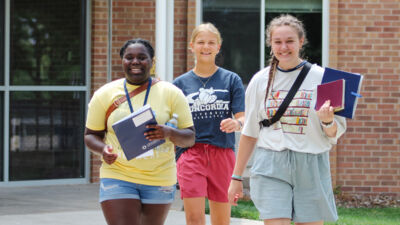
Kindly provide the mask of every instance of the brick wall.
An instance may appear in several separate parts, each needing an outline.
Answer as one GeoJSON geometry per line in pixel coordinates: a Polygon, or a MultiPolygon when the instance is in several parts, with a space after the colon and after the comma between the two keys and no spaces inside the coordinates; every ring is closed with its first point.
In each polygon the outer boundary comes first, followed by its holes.
{"type": "MultiPolygon", "coordinates": [[[[107,58],[108,26],[108,0],[92,0],[92,28],[91,39],[92,44],[91,48],[91,85],[92,93],[100,87],[107,82],[107,58]]],[[[99,169],[101,164],[99,156],[91,154],[91,170],[90,178],[91,182],[97,182],[99,178],[99,169]]]]}
{"type": "MultiPolygon", "coordinates": [[[[187,46],[189,47],[189,44],[192,32],[196,25],[196,0],[187,0],[188,7],[187,10],[188,11],[187,16],[188,20],[187,18],[187,46]]],[[[188,71],[194,67],[194,56],[190,49],[188,48],[187,51],[187,57],[186,55],[187,60],[186,67],[188,71]]]]}
{"type": "Polygon", "coordinates": [[[121,64],[121,60],[119,54],[120,49],[127,40],[135,38],[142,38],[150,41],[155,49],[155,0],[113,0],[112,42],[112,80],[119,78],[124,77],[121,64]]]}
{"type": "MultiPolygon", "coordinates": [[[[337,147],[331,151],[331,161],[333,184],[341,187],[342,191],[349,193],[375,194],[379,193],[394,194],[400,196],[400,98],[400,53],[400,3],[396,0],[330,0],[330,37],[329,66],[334,68],[364,74],[362,92],[363,97],[359,101],[356,118],[348,121],[348,129],[345,135],[341,138],[337,147]]],[[[126,40],[135,37],[141,37],[149,40],[155,45],[155,0],[113,0],[112,74],[113,80],[123,76],[119,55],[119,49],[126,40]]],[[[175,0],[174,37],[174,73],[175,77],[194,67],[193,55],[188,48],[191,33],[195,26],[196,6],[196,0],[175,0]]],[[[109,0],[92,0],[92,91],[96,89],[106,82],[107,70],[107,49],[108,33],[107,28],[108,10],[107,5],[109,0]]],[[[100,164],[98,158],[92,156],[92,181],[98,181],[98,168],[100,164]]]]}
{"type": "Polygon", "coordinates": [[[188,0],[175,0],[174,3],[175,4],[174,11],[174,56],[173,54],[174,60],[174,78],[186,72],[187,70],[186,65],[187,57],[186,59],[188,46],[187,38],[188,8],[188,0]]]}
{"type": "Polygon", "coordinates": [[[399,101],[400,93],[400,16],[400,2],[395,0],[362,1],[358,0],[332,0],[330,4],[330,66],[338,69],[364,74],[362,93],[364,97],[359,100],[356,118],[348,121],[348,130],[337,147],[337,154],[336,183],[344,192],[369,195],[378,194],[394,194],[400,197],[400,105],[399,101]]]}
{"type": "MultiPolygon", "coordinates": [[[[112,80],[120,78],[124,76],[122,69],[119,51],[125,41],[134,38],[141,38],[149,40],[155,49],[155,0],[113,0],[112,11],[112,32],[111,61],[111,70],[112,80]]],[[[92,88],[92,92],[96,90],[101,86],[107,82],[107,72],[108,36],[108,0],[92,0],[92,72],[91,76],[92,88]]],[[[97,182],[99,177],[100,157],[91,153],[91,182],[97,182]]]]}

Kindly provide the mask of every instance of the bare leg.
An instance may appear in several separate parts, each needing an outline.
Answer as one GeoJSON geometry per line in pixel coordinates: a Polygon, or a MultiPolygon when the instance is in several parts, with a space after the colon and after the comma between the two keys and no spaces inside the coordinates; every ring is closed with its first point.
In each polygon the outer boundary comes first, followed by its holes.
{"type": "Polygon", "coordinates": [[[290,225],[291,223],[291,219],[287,218],[278,218],[274,219],[270,219],[264,220],[264,225],[290,225]]]}
{"type": "Polygon", "coordinates": [[[171,204],[142,204],[142,208],[141,225],[163,225],[167,217],[171,204]]]}
{"type": "Polygon", "coordinates": [[[108,225],[140,225],[140,219],[142,207],[140,201],[136,199],[116,199],[112,200],[108,200],[101,203],[102,210],[108,225]]]}
{"type": "Polygon", "coordinates": [[[230,225],[231,207],[229,203],[225,203],[217,202],[209,200],[210,210],[211,224],[214,225],[230,225]]]}
{"type": "Polygon", "coordinates": [[[317,221],[315,222],[298,223],[294,223],[297,225],[322,225],[325,223],[322,221],[317,221]]]}
{"type": "Polygon", "coordinates": [[[187,225],[205,225],[205,199],[204,197],[200,197],[198,198],[183,198],[186,221],[187,225]]]}

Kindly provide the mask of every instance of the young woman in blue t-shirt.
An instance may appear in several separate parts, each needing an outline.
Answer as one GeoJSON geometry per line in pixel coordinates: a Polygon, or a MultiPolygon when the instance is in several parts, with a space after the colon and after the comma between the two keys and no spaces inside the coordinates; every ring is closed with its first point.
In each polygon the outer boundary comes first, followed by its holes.
{"type": "Polygon", "coordinates": [[[240,131],[244,120],[244,89],[240,77],[235,73],[219,67],[214,63],[221,46],[221,36],[216,27],[208,22],[195,28],[191,38],[190,47],[195,56],[196,63],[193,69],[178,77],[174,82],[184,93],[189,103],[196,131],[196,144],[192,147],[187,149],[177,148],[177,165],[178,179],[184,204],[187,224],[205,224],[205,197],[209,200],[211,219],[213,225],[228,225],[230,221],[230,206],[227,193],[235,161],[234,147],[235,141],[235,131],[240,131]]]}

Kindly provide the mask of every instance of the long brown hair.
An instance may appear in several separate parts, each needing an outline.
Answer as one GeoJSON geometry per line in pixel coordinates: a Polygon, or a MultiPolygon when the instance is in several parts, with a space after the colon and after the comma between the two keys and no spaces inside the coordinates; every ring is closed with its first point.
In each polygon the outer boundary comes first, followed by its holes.
{"type": "MultiPolygon", "coordinates": [[[[287,14],[286,15],[282,15],[273,19],[269,24],[267,27],[266,32],[266,42],[267,46],[271,47],[271,43],[272,33],[274,29],[274,28],[282,26],[289,26],[293,28],[297,32],[299,39],[300,39],[304,38],[303,47],[307,42],[306,35],[303,23],[295,17],[287,14]]],[[[272,94],[273,84],[277,68],[279,62],[278,60],[272,52],[272,48],[271,50],[272,56],[270,60],[270,64],[269,75],[267,84],[265,97],[264,102],[264,106],[266,113],[267,111],[266,102],[268,98],[269,92],[271,92],[272,94]]],[[[268,114],[267,112],[267,116],[268,118],[268,114]]]]}

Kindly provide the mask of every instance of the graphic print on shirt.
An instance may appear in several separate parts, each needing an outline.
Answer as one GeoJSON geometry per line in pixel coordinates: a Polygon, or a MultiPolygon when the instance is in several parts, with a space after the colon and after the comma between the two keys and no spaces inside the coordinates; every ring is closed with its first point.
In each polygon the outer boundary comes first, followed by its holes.
{"type": "MultiPolygon", "coordinates": [[[[283,133],[288,133],[304,135],[305,133],[305,127],[307,127],[308,117],[309,112],[312,99],[313,91],[311,90],[302,90],[298,91],[289,105],[285,112],[280,119],[280,121],[273,124],[274,130],[282,129],[283,133]]],[[[270,94],[267,100],[266,105],[268,117],[271,118],[276,112],[288,93],[289,91],[283,90],[271,92],[274,97],[273,99],[270,94]]]]}
{"type": "Polygon", "coordinates": [[[229,101],[224,101],[218,98],[218,93],[228,92],[228,90],[216,89],[214,90],[212,87],[207,89],[201,87],[198,92],[191,93],[186,97],[188,101],[194,120],[200,119],[219,118],[225,118],[229,112],[229,101]]]}

